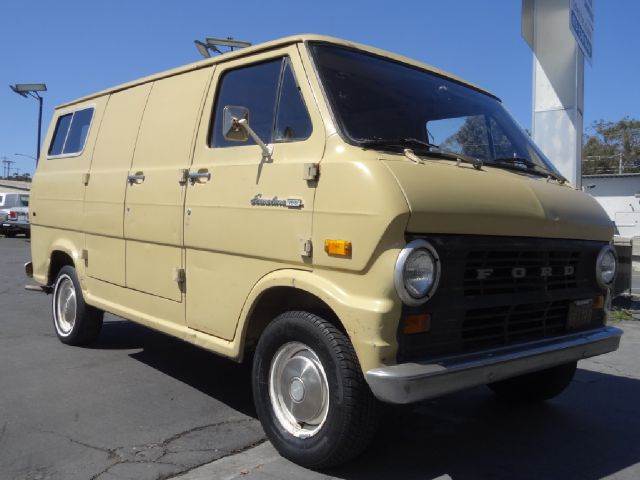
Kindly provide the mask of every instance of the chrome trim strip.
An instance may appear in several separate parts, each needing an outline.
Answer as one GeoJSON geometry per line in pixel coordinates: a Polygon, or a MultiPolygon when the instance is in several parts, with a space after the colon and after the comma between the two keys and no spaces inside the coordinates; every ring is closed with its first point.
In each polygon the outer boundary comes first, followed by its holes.
{"type": "Polygon", "coordinates": [[[365,377],[374,395],[381,401],[392,403],[405,404],[427,399],[464,389],[552,367],[558,365],[614,351],[618,348],[623,331],[614,327],[603,327],[598,329],[565,336],[479,352],[439,358],[423,362],[413,362],[378,368],[367,371],[365,377]]]}

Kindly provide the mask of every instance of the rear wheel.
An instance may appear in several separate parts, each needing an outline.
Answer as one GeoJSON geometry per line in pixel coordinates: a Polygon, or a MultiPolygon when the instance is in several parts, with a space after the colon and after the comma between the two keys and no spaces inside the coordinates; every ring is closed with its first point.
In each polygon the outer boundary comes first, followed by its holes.
{"type": "Polygon", "coordinates": [[[518,402],[536,402],[548,400],[555,397],[564,391],[570,384],[574,376],[577,366],[577,362],[572,362],[544,370],[523,375],[490,384],[487,386],[492,390],[501,398],[509,401],[518,402]]]}
{"type": "Polygon", "coordinates": [[[59,339],[64,343],[70,345],[85,345],[93,342],[99,335],[103,321],[103,312],[85,303],[75,270],[72,266],[63,266],[57,276],[53,289],[52,302],[52,308],[54,328],[59,339]]]}
{"type": "Polygon", "coordinates": [[[281,455],[303,466],[314,468],[324,468],[344,463],[362,452],[370,442],[378,424],[378,405],[363,377],[355,352],[347,336],[326,320],[307,312],[292,311],[282,314],[267,326],[260,339],[253,360],[253,388],[256,410],[267,435],[281,455]]]}

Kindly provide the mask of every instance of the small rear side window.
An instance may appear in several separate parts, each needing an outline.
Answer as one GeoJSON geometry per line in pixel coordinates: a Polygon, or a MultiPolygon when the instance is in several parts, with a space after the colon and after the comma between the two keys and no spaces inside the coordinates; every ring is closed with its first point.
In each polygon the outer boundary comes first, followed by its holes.
{"type": "Polygon", "coordinates": [[[58,118],[52,142],[51,143],[49,151],[49,155],[60,155],[62,152],[69,127],[72,118],[72,114],[67,114],[58,118]]]}
{"type": "Polygon", "coordinates": [[[60,116],[58,119],[49,151],[50,156],[75,154],[81,152],[83,149],[90,126],[94,108],[88,108],[60,116]]]}

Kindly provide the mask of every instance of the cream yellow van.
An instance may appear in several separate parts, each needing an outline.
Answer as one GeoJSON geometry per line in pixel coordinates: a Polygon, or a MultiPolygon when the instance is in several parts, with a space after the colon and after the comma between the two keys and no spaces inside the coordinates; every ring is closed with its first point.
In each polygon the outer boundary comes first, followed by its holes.
{"type": "Polygon", "coordinates": [[[498,395],[515,401],[551,399],[570,384],[578,360],[616,350],[621,330],[606,326],[609,292],[616,270],[612,223],[594,199],[570,186],[508,114],[497,97],[461,79],[424,64],[373,48],[323,36],[299,35],[238,50],[93,94],[56,108],[32,188],[32,263],[25,267],[42,289],[52,294],[53,325],[61,342],[71,345],[89,344],[99,335],[105,310],[238,361],[252,358],[254,403],[268,437],[284,456],[309,467],[325,467],[346,461],[364,449],[375,431],[381,403],[410,403],[485,383],[498,395]]]}

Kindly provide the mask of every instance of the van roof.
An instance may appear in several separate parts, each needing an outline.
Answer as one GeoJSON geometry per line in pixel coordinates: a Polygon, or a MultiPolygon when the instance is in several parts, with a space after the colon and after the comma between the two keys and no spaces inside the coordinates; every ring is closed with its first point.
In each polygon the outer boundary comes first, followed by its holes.
{"type": "Polygon", "coordinates": [[[313,34],[300,34],[285,37],[228,52],[179,67],[154,74],[109,88],[59,105],[55,109],[65,108],[72,105],[139,85],[186,72],[203,68],[232,59],[244,57],[259,52],[301,42],[314,41],[320,41],[353,48],[371,53],[423,69],[451,79],[493,97],[498,98],[488,91],[461,78],[432,66],[398,54],[362,44],[328,36],[313,34]]]}

